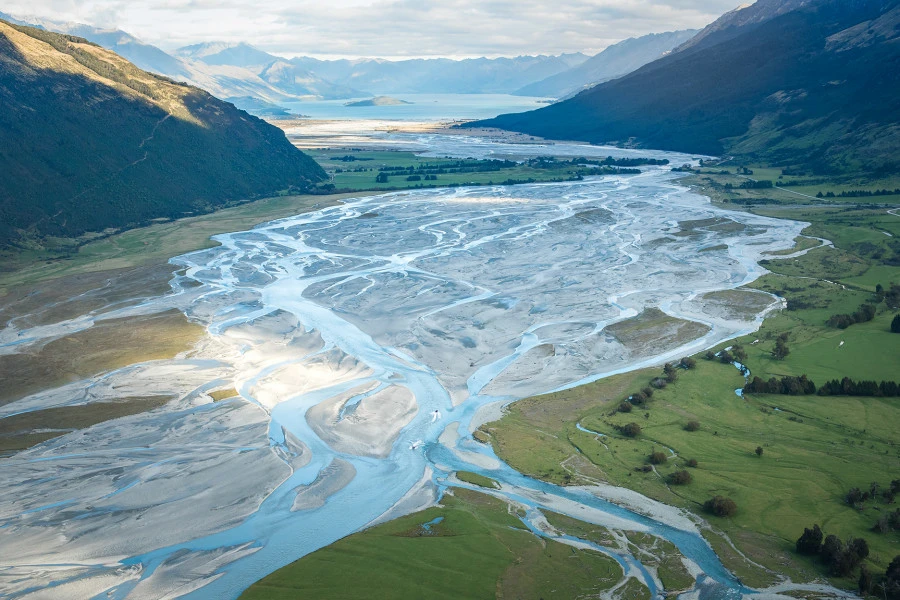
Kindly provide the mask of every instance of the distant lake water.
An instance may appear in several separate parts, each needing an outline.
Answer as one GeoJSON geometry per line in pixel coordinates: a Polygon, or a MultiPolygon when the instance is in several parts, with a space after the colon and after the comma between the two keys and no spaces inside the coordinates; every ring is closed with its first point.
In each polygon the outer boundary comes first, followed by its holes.
{"type": "Polygon", "coordinates": [[[395,94],[391,97],[413,103],[390,106],[349,107],[344,104],[365,98],[320,101],[294,102],[283,102],[279,104],[294,113],[317,119],[409,120],[414,121],[429,121],[490,118],[500,114],[522,112],[536,109],[546,105],[542,98],[516,96],[504,94],[395,94]]]}

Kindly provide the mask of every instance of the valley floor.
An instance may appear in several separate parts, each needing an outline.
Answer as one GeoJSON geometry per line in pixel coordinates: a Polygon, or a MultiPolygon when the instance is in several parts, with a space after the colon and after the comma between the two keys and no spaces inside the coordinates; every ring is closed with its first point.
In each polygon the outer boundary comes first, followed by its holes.
{"type": "MultiPolygon", "coordinates": [[[[386,343],[389,331],[370,330],[385,345],[429,357],[436,370],[466,357],[466,376],[442,380],[454,396],[449,405],[428,398],[448,418],[475,381],[490,382],[497,399],[441,431],[440,417],[423,415],[410,441],[440,473],[422,478],[379,524],[340,540],[263,579],[246,592],[247,597],[647,597],[694,588],[721,597],[761,589],[824,598],[836,592],[824,584],[821,566],[792,552],[794,540],[818,522],[827,533],[866,538],[872,550],[867,565],[882,572],[898,549],[898,532],[871,533],[873,523],[894,507],[874,500],[852,509],[842,501],[850,487],[885,489],[900,476],[899,399],[735,393],[745,383],[737,368],[697,354],[695,366],[628,413],[615,412],[621,402],[661,375],[657,347],[684,348],[687,355],[739,333],[772,304],[772,294],[787,299],[787,309],[770,312],[759,330],[714,348],[742,344],[751,373],[766,378],[808,374],[818,384],[847,375],[855,379],[900,379],[900,335],[888,333],[894,312],[882,299],[875,303],[876,286],[900,281],[894,255],[900,221],[885,207],[776,200],[753,204],[746,219],[716,216],[668,222],[667,240],[655,240],[662,261],[666,248],[695,248],[691,260],[710,265],[705,277],[723,276],[716,253],[739,246],[741,260],[758,251],[742,237],[760,235],[769,216],[811,222],[793,248],[758,256],[770,273],[737,290],[660,303],[666,311],[637,309],[640,297],[611,299],[620,318],[603,330],[603,343],[630,358],[626,372],[574,387],[559,356],[571,361],[602,349],[576,330],[576,319],[539,331],[542,344],[521,345],[523,361],[500,376],[505,367],[485,361],[487,344],[509,321],[496,316],[516,303],[489,300],[489,333],[470,332],[455,351],[440,352],[457,325],[487,316],[464,311],[442,289],[429,330],[414,330],[427,344],[398,339],[386,343]],[[529,384],[529,368],[566,389],[509,404],[498,421],[489,416],[529,384]],[[863,302],[877,304],[877,316],[841,331],[823,324],[834,313],[852,313],[863,302]],[[717,493],[737,501],[738,513],[728,519],[706,515],[701,504],[717,493]],[[777,338],[787,332],[790,354],[783,361],[771,357],[777,338]],[[444,493],[439,505],[391,521],[444,493]],[[674,485],[669,478],[678,470],[690,473],[690,484],[674,485]],[[643,431],[627,439],[618,429],[634,421],[643,431]],[[646,518],[603,504],[603,498],[651,516],[646,518]],[[647,464],[652,452],[663,452],[662,464],[647,464]],[[696,419],[700,429],[686,432],[685,424],[696,419]],[[705,315],[703,324],[684,315],[705,315]]],[[[235,468],[255,473],[215,502],[222,511],[191,519],[197,534],[232,527],[227,554],[200,551],[216,539],[187,549],[157,530],[152,536],[133,538],[149,571],[103,572],[91,582],[117,577],[136,596],[152,594],[187,573],[212,582],[230,560],[250,559],[261,548],[243,540],[239,523],[265,502],[290,507],[292,519],[322,506],[388,453],[405,466],[411,460],[405,436],[392,448],[360,443],[368,436],[387,435],[390,423],[372,415],[373,398],[390,405],[399,428],[411,410],[388,377],[337,353],[284,311],[306,291],[264,297],[284,308],[259,316],[260,299],[247,292],[289,265],[280,259],[277,227],[264,245],[260,234],[209,236],[336,205],[361,193],[339,196],[282,197],[242,205],[218,213],[137,229],[84,245],[65,261],[20,256],[16,268],[0,276],[0,315],[9,324],[0,337],[2,379],[15,382],[0,400],[2,405],[30,398],[0,417],[0,452],[14,453],[58,437],[61,461],[107,448],[144,474],[130,483],[102,468],[90,476],[110,481],[104,499],[72,499],[89,488],[90,479],[69,481],[55,492],[62,507],[20,493],[1,518],[45,510],[45,523],[59,528],[84,504],[86,520],[121,513],[122,503],[151,502],[140,486],[164,497],[174,491],[155,470],[174,465],[196,484],[181,502],[235,468]],[[347,384],[333,407],[324,401],[299,423],[278,405],[299,384],[310,400],[336,378],[347,384]],[[129,441],[128,420],[166,404],[177,411],[156,417],[165,438],[129,441]],[[293,380],[283,361],[296,361],[298,351],[315,382],[293,380]],[[290,432],[302,430],[340,450],[310,449],[290,432]],[[173,280],[169,257],[208,247],[208,252],[180,262],[184,268],[173,280]],[[200,440],[204,454],[201,469],[187,449],[200,440]],[[106,422],[113,438],[95,435],[91,427],[106,422]],[[384,378],[376,389],[357,385],[364,378],[384,378]],[[213,362],[230,360],[246,379],[213,362]],[[263,249],[276,249],[255,273],[263,249]],[[152,299],[171,289],[171,299],[154,305],[152,299]],[[103,375],[75,395],[82,381],[103,375]]],[[[482,237],[487,244],[501,215],[504,244],[526,242],[535,223],[520,207],[505,208],[502,192],[471,193],[479,202],[496,193],[495,221],[469,216],[452,234],[482,237]]],[[[318,304],[363,316],[410,309],[384,296],[367,309],[364,300],[381,280],[371,272],[364,287],[336,284],[310,288],[318,304]]],[[[373,149],[319,151],[331,171],[345,164],[378,163],[385,168],[436,164],[437,158],[373,149]]],[[[353,221],[372,235],[389,206],[323,221],[333,231],[353,221]]],[[[0,587],[24,596],[28,592],[28,565],[5,566],[0,587]]],[[[612,226],[595,207],[568,215],[565,223],[574,230],[612,226]]],[[[343,185],[364,187],[373,170],[335,173],[343,185]]],[[[448,231],[422,220],[421,233],[440,247],[448,231]]],[[[331,261],[310,262],[303,268],[328,273],[339,255],[323,253],[331,261]]],[[[348,249],[372,244],[352,231],[339,238],[348,249]]],[[[435,290],[416,282],[417,302],[430,302],[435,290]]],[[[21,463],[23,478],[39,475],[41,463],[21,463]]],[[[638,251],[627,243],[617,250],[639,264],[638,251]]],[[[437,254],[432,270],[448,269],[450,257],[437,254]]],[[[652,213],[628,213],[635,224],[654,219],[652,213]]],[[[417,370],[391,357],[398,369],[411,378],[417,370]]],[[[80,574],[64,585],[85,591],[80,574]]],[[[579,149],[555,144],[563,159],[579,149]]],[[[359,264],[347,263],[348,275],[358,278],[359,264]]],[[[748,208],[731,197],[723,208],[748,208]]],[[[610,233],[632,235],[618,223],[610,233]]],[[[833,580],[840,587],[854,587],[849,579],[833,580]]]]}

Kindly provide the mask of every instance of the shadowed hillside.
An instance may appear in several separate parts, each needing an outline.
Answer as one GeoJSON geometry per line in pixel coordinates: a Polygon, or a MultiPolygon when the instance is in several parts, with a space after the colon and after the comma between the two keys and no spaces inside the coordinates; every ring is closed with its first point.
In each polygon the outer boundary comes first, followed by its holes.
{"type": "Polygon", "coordinates": [[[48,236],[68,237],[143,224],[155,218],[168,218],[213,210],[226,204],[291,188],[304,189],[325,178],[324,172],[307,156],[292,146],[280,130],[200,90],[142,71],[112,52],[79,38],[0,22],[0,173],[0,245],[39,243],[48,236]]]}
{"type": "Polygon", "coordinates": [[[754,6],[729,14],[699,35],[700,40],[625,77],[596,86],[567,101],[540,110],[474,123],[558,139],[624,143],[696,153],[732,154],[790,165],[802,165],[820,172],[864,171],[887,174],[898,169],[900,89],[900,13],[897,0],[795,0],[785,13],[783,3],[762,0],[754,6]],[[745,10],[747,18],[736,18],[745,10]]]}

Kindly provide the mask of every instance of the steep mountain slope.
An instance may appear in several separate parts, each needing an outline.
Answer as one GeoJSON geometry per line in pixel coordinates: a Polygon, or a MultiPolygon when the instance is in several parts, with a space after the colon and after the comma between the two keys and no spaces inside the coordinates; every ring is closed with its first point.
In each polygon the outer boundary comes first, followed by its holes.
{"type": "Polygon", "coordinates": [[[746,33],[755,27],[778,16],[797,10],[814,3],[817,0],[760,0],[748,4],[744,4],[727,13],[705,28],[697,35],[675,50],[681,51],[696,47],[709,47],[728,40],[737,35],[746,33]]]}
{"type": "Polygon", "coordinates": [[[327,61],[306,57],[292,59],[291,63],[335,83],[366,90],[370,93],[380,95],[396,93],[511,93],[526,85],[577,66],[587,59],[585,55],[579,53],[557,56],[523,56],[511,58],[451,60],[447,59],[419,59],[396,61],[373,59],[327,61]]]}
{"type": "Polygon", "coordinates": [[[564,97],[587,87],[625,75],[665,55],[694,36],[698,30],[683,30],[679,31],[647,35],[622,41],[607,48],[576,67],[526,86],[516,91],[516,95],[555,97],[564,97]]]}
{"type": "MultiPolygon", "coordinates": [[[[900,50],[899,29],[892,26],[898,20],[898,0],[796,0],[800,7],[785,13],[764,13],[765,19],[752,19],[748,25],[716,27],[702,41],[649,64],[630,75],[597,86],[567,101],[528,113],[504,116],[472,125],[499,127],[548,137],[626,143],[698,153],[727,153],[810,167],[820,172],[854,170],[889,172],[897,170],[900,153],[900,50]],[[725,36],[728,40],[715,44],[714,36],[725,36]]],[[[777,4],[770,0],[760,0],[763,9],[777,4]]]]}
{"type": "Polygon", "coordinates": [[[139,225],[152,219],[208,211],[231,202],[292,187],[304,189],[326,177],[315,162],[291,145],[280,130],[200,90],[142,71],[117,55],[83,39],[0,22],[0,173],[0,244],[21,243],[49,236],[75,236],[88,232],[139,225]]]}

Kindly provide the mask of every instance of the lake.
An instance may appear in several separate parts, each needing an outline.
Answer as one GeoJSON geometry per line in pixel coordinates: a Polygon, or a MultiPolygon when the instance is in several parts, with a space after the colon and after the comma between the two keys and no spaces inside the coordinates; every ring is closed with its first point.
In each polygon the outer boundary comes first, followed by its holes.
{"type": "Polygon", "coordinates": [[[546,106],[542,98],[529,97],[500,94],[399,94],[393,97],[413,104],[387,106],[347,107],[345,103],[366,99],[362,98],[303,102],[283,102],[279,104],[296,114],[300,114],[316,119],[347,119],[433,121],[485,119],[493,117],[499,114],[523,112],[546,106]]]}

